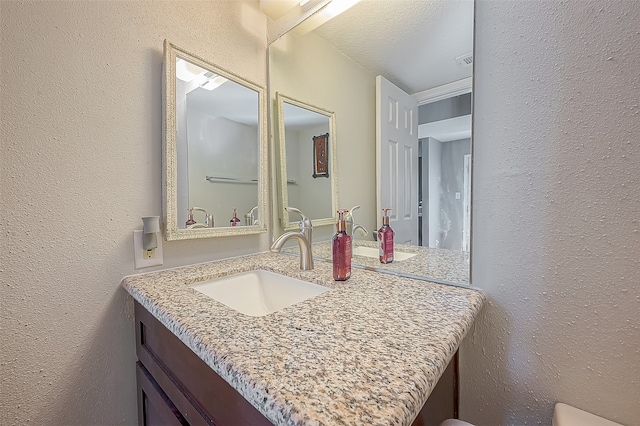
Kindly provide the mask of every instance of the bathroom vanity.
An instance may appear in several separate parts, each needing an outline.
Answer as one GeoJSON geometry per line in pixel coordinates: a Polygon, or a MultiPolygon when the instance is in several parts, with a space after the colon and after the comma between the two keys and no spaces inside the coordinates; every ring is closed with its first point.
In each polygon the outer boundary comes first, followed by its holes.
{"type": "Polygon", "coordinates": [[[331,264],[318,262],[313,270],[300,272],[297,258],[273,253],[260,254],[127,277],[122,284],[135,300],[138,361],[137,365],[140,423],[207,424],[395,424],[399,425],[422,424],[420,412],[428,409],[428,399],[482,306],[485,297],[478,291],[356,269],[347,282],[333,282],[331,264]],[[189,287],[195,283],[251,270],[265,270],[325,286],[330,290],[276,312],[262,316],[247,316],[189,287]]]}

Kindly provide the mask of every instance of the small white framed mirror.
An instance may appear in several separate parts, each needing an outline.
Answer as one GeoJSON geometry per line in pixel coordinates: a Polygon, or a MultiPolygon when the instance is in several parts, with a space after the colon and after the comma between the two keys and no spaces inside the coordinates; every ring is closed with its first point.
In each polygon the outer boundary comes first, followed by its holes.
{"type": "Polygon", "coordinates": [[[164,44],[163,113],[163,173],[163,203],[166,240],[178,240],[263,233],[267,231],[267,113],[265,88],[226,70],[165,40],[164,44]]]}
{"type": "Polygon", "coordinates": [[[278,92],[276,96],[278,108],[278,179],[280,188],[279,195],[279,212],[284,230],[290,230],[298,227],[298,222],[295,217],[290,217],[285,207],[291,206],[299,209],[311,220],[314,226],[331,225],[337,221],[337,166],[335,113],[292,98],[278,92]]]}

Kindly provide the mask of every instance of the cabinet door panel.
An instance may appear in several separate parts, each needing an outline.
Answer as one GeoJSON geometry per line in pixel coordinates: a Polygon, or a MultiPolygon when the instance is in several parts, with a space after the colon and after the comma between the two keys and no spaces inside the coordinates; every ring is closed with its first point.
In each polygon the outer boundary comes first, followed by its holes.
{"type": "Polygon", "coordinates": [[[147,426],[178,426],[188,424],[181,415],[177,409],[144,367],[140,362],[137,362],[136,367],[138,394],[139,425],[147,426]]]}

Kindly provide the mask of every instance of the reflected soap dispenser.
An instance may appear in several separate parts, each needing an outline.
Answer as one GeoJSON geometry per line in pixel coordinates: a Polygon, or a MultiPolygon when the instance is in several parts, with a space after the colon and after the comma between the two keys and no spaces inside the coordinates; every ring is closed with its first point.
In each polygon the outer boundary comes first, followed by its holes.
{"type": "Polygon", "coordinates": [[[239,225],[240,220],[237,216],[237,210],[235,207],[233,210],[233,216],[230,220],[230,226],[234,227],[239,225]]]}
{"type": "Polygon", "coordinates": [[[192,225],[196,224],[196,222],[193,217],[193,208],[188,208],[190,209],[187,209],[189,213],[189,217],[185,224],[186,227],[188,228],[192,225]]]}
{"type": "Polygon", "coordinates": [[[344,281],[350,278],[351,272],[351,259],[352,251],[351,236],[348,235],[346,231],[346,225],[344,216],[349,210],[338,210],[338,216],[337,231],[332,240],[333,279],[337,281],[344,281]]]}
{"type": "Polygon", "coordinates": [[[395,233],[389,225],[389,218],[388,214],[391,209],[389,208],[383,208],[383,219],[382,227],[378,231],[377,237],[379,244],[379,258],[381,263],[384,264],[392,263],[394,255],[394,237],[395,233]]]}

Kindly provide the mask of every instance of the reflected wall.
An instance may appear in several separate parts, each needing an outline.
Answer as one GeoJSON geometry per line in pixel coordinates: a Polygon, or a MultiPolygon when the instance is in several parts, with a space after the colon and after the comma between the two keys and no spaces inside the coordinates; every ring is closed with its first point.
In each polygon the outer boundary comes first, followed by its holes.
{"type": "MultiPolygon", "coordinates": [[[[375,75],[338,51],[322,39],[311,33],[301,36],[289,32],[269,46],[269,90],[272,111],[277,111],[276,92],[335,113],[336,129],[335,136],[337,159],[334,169],[338,175],[338,208],[349,208],[360,204],[359,221],[369,229],[376,229],[375,193],[375,75]]],[[[335,231],[335,225],[314,227],[314,241],[329,240],[335,231]]],[[[273,227],[276,235],[283,231],[279,208],[275,204],[272,210],[274,214],[273,227]]],[[[278,123],[272,121],[272,129],[278,123]]]]}

